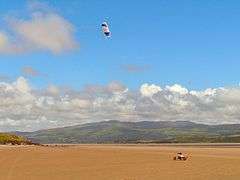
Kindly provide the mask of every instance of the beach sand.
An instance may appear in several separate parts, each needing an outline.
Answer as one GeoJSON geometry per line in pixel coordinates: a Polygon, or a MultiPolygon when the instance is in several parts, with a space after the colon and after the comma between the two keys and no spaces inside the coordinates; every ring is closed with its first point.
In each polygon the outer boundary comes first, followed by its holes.
{"type": "Polygon", "coordinates": [[[172,146],[124,145],[75,145],[73,146],[50,146],[46,147],[38,146],[0,146],[0,180],[161,180],[233,180],[240,180],[240,147],[216,147],[172,146]],[[174,161],[173,156],[180,151],[189,155],[188,161],[174,161]]]}

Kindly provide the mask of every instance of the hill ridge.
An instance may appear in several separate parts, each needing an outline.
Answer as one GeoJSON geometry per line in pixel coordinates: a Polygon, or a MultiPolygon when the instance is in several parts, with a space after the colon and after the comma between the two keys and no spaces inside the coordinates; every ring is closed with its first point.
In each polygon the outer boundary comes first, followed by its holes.
{"type": "Polygon", "coordinates": [[[166,143],[164,142],[172,143],[172,142],[176,143],[180,142],[184,143],[215,142],[240,142],[240,124],[207,125],[188,121],[147,121],[129,122],[125,121],[109,120],[110,121],[105,121],[90,123],[83,124],[72,126],[40,130],[33,132],[16,132],[16,134],[24,136],[31,140],[35,142],[44,143],[166,143]]]}

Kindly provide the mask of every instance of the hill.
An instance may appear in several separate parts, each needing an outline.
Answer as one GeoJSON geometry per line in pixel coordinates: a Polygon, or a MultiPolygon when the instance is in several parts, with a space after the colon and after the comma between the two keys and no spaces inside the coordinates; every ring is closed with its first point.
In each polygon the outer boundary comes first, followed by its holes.
{"type": "Polygon", "coordinates": [[[16,132],[16,134],[27,137],[29,139],[34,142],[45,143],[115,143],[194,143],[207,142],[205,143],[230,142],[235,143],[240,142],[240,124],[220,125],[212,125],[198,124],[190,122],[184,121],[178,121],[174,122],[166,121],[153,121],[131,122],[109,121],[102,121],[104,122],[91,123],[80,125],[75,126],[51,129],[43,130],[32,132],[16,132]]]}

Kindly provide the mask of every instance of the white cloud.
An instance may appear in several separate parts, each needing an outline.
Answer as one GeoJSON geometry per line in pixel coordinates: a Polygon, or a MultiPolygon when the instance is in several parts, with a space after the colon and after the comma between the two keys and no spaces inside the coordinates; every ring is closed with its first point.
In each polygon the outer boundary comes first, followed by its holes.
{"type": "Polygon", "coordinates": [[[76,98],[77,99],[73,99],[70,101],[72,105],[78,108],[90,108],[92,106],[92,102],[88,100],[84,99],[80,99],[76,98]]]}
{"type": "Polygon", "coordinates": [[[150,85],[146,83],[144,84],[140,87],[140,91],[142,95],[142,96],[151,97],[155,94],[163,90],[162,89],[160,86],[153,85],[155,84],[150,85]]]}
{"type": "Polygon", "coordinates": [[[111,82],[107,87],[107,90],[108,88],[109,92],[116,93],[121,93],[129,90],[122,84],[118,82],[111,82]]]}
{"type": "Polygon", "coordinates": [[[52,95],[58,95],[60,92],[59,88],[57,86],[53,85],[49,85],[47,88],[47,92],[52,95]]]}
{"type": "Polygon", "coordinates": [[[43,9],[35,11],[35,8],[30,13],[30,18],[8,18],[8,27],[5,29],[9,31],[7,34],[0,31],[0,53],[7,53],[5,54],[14,53],[21,53],[35,51],[49,51],[53,53],[60,53],[72,50],[78,47],[77,43],[74,37],[74,29],[73,25],[61,16],[60,15],[50,11],[44,11],[43,9]]]}
{"type": "Polygon", "coordinates": [[[32,89],[27,80],[20,76],[15,82],[10,83],[4,82],[0,82],[0,131],[26,130],[27,131],[47,128],[51,128],[107,120],[133,121],[150,120],[167,121],[186,120],[201,123],[213,124],[230,123],[240,123],[240,87],[230,88],[222,88],[208,89],[200,91],[188,91],[180,85],[176,86],[168,86],[163,89],[156,85],[143,84],[139,89],[140,93],[136,91],[127,90],[126,86],[116,82],[103,86],[93,86],[80,91],[72,90],[65,91],[65,89],[51,85],[47,89],[43,90],[32,89]]]}
{"type": "Polygon", "coordinates": [[[30,88],[26,79],[22,77],[19,77],[15,83],[14,84],[17,90],[21,92],[22,93],[29,93],[31,89],[30,88]]]}
{"type": "Polygon", "coordinates": [[[179,93],[181,95],[186,95],[188,92],[188,90],[180,85],[176,84],[172,85],[174,86],[166,86],[166,89],[170,91],[175,93],[179,93]]]}

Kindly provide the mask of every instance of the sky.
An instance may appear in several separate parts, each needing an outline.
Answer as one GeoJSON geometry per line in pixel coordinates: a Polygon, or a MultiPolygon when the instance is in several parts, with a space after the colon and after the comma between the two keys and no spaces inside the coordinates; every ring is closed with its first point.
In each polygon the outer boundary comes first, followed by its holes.
{"type": "Polygon", "coordinates": [[[179,1],[175,0],[168,1],[164,0],[154,1],[150,3],[146,1],[118,1],[114,2],[109,0],[100,1],[90,0],[45,0],[39,1],[29,0],[0,1],[0,94],[2,113],[0,120],[1,130],[35,130],[45,128],[64,126],[111,119],[115,117],[119,120],[190,120],[196,122],[212,124],[221,123],[240,123],[240,117],[239,80],[240,53],[239,49],[240,35],[240,26],[238,22],[240,15],[240,2],[235,0],[229,1],[204,0],[200,1],[188,0],[179,1]],[[102,21],[108,21],[111,33],[111,38],[105,38],[101,31],[101,25],[102,21]],[[16,109],[15,113],[10,112],[12,108],[16,109]],[[116,107],[111,107],[113,103],[116,107]]]}

